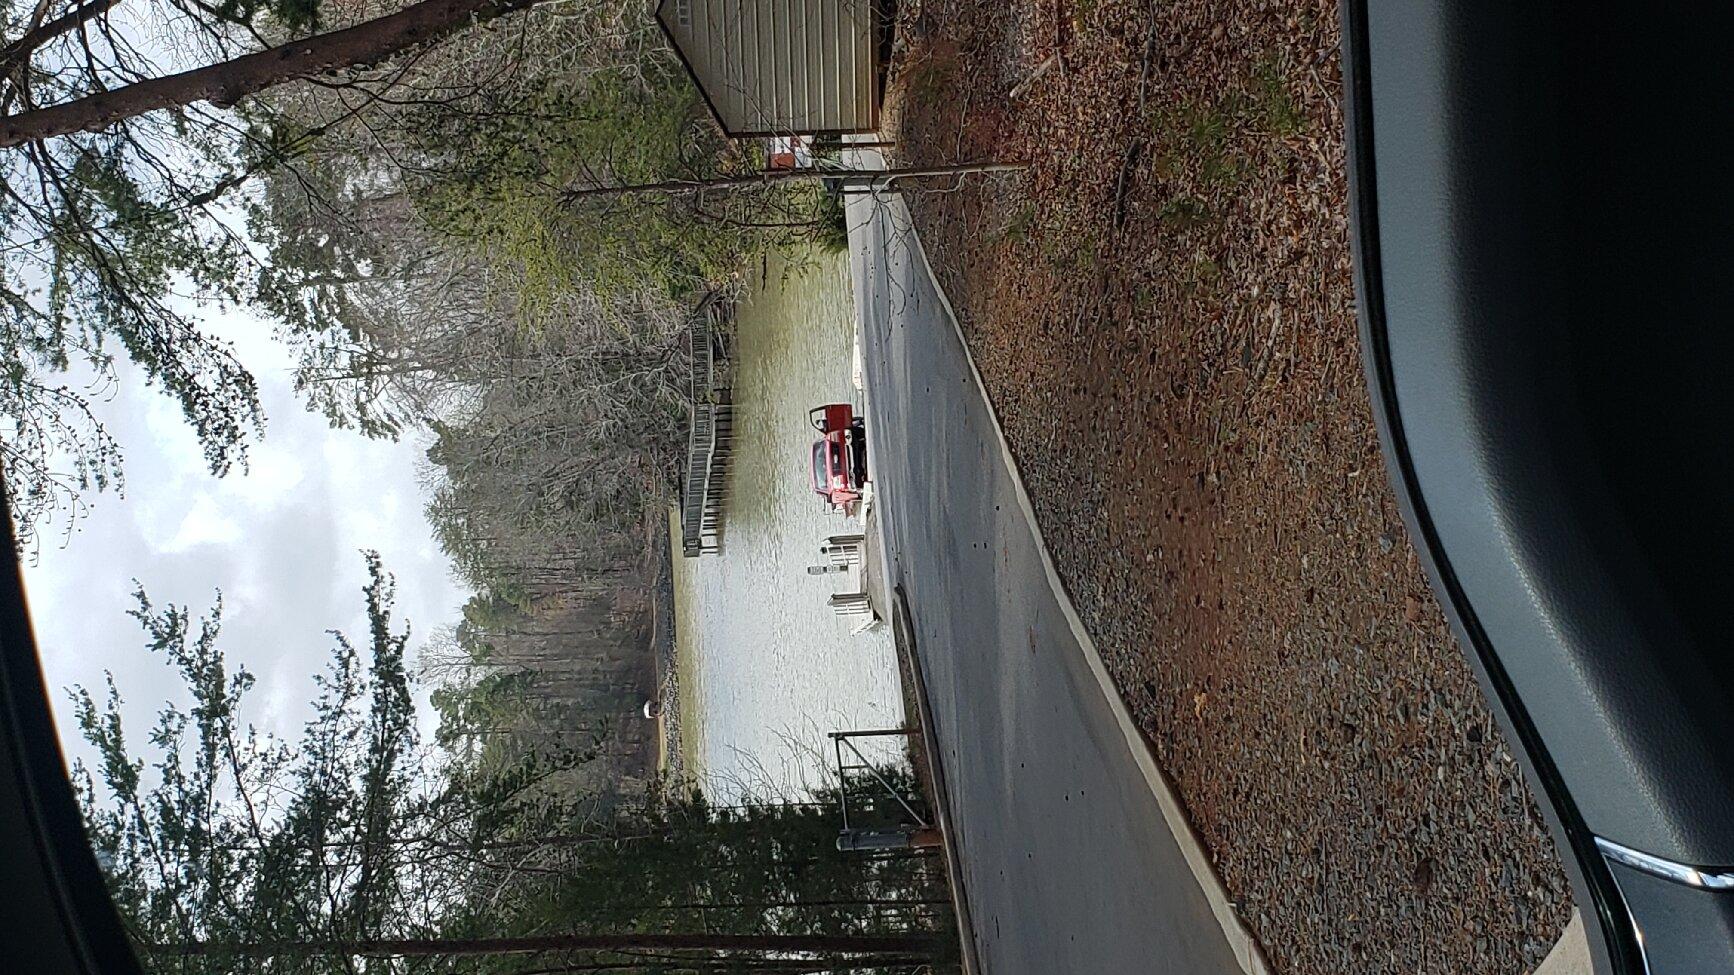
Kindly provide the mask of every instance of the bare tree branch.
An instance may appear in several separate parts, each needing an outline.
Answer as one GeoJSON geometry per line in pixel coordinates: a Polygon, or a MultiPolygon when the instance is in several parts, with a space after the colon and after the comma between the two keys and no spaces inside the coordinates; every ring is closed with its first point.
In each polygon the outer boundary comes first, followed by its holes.
{"type": "Polygon", "coordinates": [[[540,0],[424,0],[395,13],[349,28],[322,34],[223,62],[90,95],[61,104],[23,112],[0,120],[0,149],[84,131],[96,131],[147,112],[180,107],[203,101],[221,108],[232,106],[244,98],[288,81],[356,68],[373,66],[399,53],[433,43],[463,28],[527,8],[540,0]]]}

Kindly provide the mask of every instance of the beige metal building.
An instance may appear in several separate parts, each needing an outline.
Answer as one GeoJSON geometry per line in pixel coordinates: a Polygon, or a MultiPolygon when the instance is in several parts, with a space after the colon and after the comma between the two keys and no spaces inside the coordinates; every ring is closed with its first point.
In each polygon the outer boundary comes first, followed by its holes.
{"type": "Polygon", "coordinates": [[[732,136],[752,136],[875,132],[881,99],[881,40],[886,36],[884,20],[876,8],[876,0],[658,0],[657,19],[724,128],[732,136]]]}

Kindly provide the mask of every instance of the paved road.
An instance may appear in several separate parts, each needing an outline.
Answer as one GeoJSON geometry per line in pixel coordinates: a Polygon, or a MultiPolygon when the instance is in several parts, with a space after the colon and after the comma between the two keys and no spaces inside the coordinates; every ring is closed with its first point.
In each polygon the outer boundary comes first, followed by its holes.
{"type": "Polygon", "coordinates": [[[858,199],[850,206],[856,299],[865,321],[863,339],[872,459],[891,575],[908,593],[920,660],[929,690],[977,945],[985,971],[994,975],[1084,973],[1239,973],[1240,967],[1168,828],[1048,583],[1032,532],[1017,503],[1012,477],[963,349],[908,234],[903,210],[858,199]]]}

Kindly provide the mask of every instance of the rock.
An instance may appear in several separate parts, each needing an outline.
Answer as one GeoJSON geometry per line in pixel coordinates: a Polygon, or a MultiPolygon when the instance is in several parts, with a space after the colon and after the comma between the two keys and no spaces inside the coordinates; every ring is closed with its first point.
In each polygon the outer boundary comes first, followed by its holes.
{"type": "Polygon", "coordinates": [[[1433,884],[1435,871],[1435,860],[1431,857],[1423,857],[1418,861],[1411,874],[1411,883],[1420,893],[1424,894],[1428,892],[1433,884]]]}

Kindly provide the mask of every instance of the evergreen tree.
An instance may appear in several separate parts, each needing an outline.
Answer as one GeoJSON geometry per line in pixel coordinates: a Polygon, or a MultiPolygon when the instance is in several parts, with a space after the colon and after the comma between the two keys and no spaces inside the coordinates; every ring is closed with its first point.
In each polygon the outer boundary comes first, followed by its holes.
{"type": "MultiPolygon", "coordinates": [[[[412,683],[404,661],[409,634],[392,622],[393,582],[374,553],[366,553],[368,637],[360,646],[337,632],[305,726],[292,742],[260,733],[245,720],[253,675],[229,664],[221,645],[221,599],[202,617],[181,606],[158,606],[140,589],[132,614],[144,630],[146,648],[180,677],[186,700],[163,705],[141,756],[122,727],[120,691],[111,679],[101,700],[82,687],[73,691],[76,724],[97,755],[93,768],[77,764],[75,782],[91,838],[123,917],[151,971],[170,973],[421,971],[518,973],[565,971],[707,972],[910,971],[935,961],[947,920],[931,862],[923,858],[860,859],[837,853],[830,801],[717,808],[696,792],[653,792],[638,804],[604,807],[560,785],[591,753],[563,747],[496,748],[486,757],[433,751],[419,740],[412,683]]],[[[448,721],[469,721],[486,706],[510,707],[517,692],[507,684],[448,687],[442,704],[448,721]]]]}

